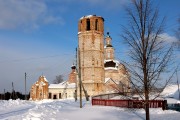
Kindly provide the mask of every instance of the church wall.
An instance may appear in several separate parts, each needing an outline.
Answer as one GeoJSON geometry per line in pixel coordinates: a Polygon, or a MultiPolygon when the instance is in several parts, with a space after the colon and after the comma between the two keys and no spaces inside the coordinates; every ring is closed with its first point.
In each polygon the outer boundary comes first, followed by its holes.
{"type": "MultiPolygon", "coordinates": [[[[110,83],[106,83],[106,91],[113,91],[110,89],[114,88],[119,90],[121,92],[129,92],[129,80],[128,75],[122,72],[122,70],[106,70],[105,72],[105,76],[106,78],[110,78],[114,80],[117,84],[119,84],[118,86],[114,83],[111,81],[110,83]]],[[[119,92],[117,90],[115,91],[119,92]]]]}
{"type": "Polygon", "coordinates": [[[67,89],[61,88],[49,88],[49,93],[51,93],[51,96],[49,96],[50,99],[54,99],[54,95],[56,95],[56,99],[63,99],[70,98],[74,98],[75,88],[65,88],[67,89]]]}

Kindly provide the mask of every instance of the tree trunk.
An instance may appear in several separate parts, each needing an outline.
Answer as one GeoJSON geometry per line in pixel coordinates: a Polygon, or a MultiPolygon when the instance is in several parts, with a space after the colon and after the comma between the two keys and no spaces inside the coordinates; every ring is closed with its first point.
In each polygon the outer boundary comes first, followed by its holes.
{"type": "Polygon", "coordinates": [[[147,72],[146,68],[146,64],[147,64],[145,59],[144,69],[145,67],[144,72],[144,87],[145,101],[145,106],[146,116],[146,120],[150,120],[149,106],[149,89],[148,82],[147,78],[148,78],[147,74],[146,70],[147,72]]]}
{"type": "Polygon", "coordinates": [[[149,107],[149,99],[148,90],[145,90],[145,106],[146,116],[146,120],[150,120],[150,116],[149,107]]]}

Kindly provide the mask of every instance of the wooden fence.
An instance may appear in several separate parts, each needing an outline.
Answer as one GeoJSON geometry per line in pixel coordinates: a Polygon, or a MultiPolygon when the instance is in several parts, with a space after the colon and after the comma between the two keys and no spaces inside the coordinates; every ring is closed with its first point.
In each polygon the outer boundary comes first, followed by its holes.
{"type": "MultiPolygon", "coordinates": [[[[121,107],[130,108],[144,108],[145,106],[145,100],[115,100],[111,99],[113,100],[107,99],[109,100],[105,99],[93,99],[92,97],[92,105],[96,105],[109,106],[121,107]]],[[[165,110],[167,105],[167,101],[165,100],[149,100],[148,103],[149,103],[149,107],[152,108],[163,108],[161,109],[165,110]]]]}

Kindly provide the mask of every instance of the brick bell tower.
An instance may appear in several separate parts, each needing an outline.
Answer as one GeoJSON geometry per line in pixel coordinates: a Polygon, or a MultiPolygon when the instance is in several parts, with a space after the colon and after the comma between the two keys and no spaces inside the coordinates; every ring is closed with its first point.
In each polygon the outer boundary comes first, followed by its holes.
{"type": "Polygon", "coordinates": [[[114,60],[114,49],[111,43],[112,39],[109,34],[109,32],[107,32],[107,37],[105,39],[106,43],[105,48],[105,60],[114,60]]]}
{"type": "Polygon", "coordinates": [[[81,72],[81,78],[83,85],[89,96],[96,95],[104,93],[104,82],[105,78],[104,65],[104,20],[102,17],[94,15],[87,15],[89,16],[84,16],[81,18],[80,19],[78,23],[78,41],[79,61],[79,65],[81,72]]]}

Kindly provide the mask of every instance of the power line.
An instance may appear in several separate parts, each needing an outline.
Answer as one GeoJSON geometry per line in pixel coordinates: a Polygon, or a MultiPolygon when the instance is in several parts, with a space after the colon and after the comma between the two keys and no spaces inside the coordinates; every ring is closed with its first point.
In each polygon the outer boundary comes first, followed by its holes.
{"type": "Polygon", "coordinates": [[[18,62],[31,60],[44,59],[50,58],[61,57],[67,55],[73,55],[69,53],[69,54],[55,55],[49,56],[35,57],[30,58],[18,59],[10,60],[6,60],[0,61],[0,63],[9,62],[18,62]]]}

